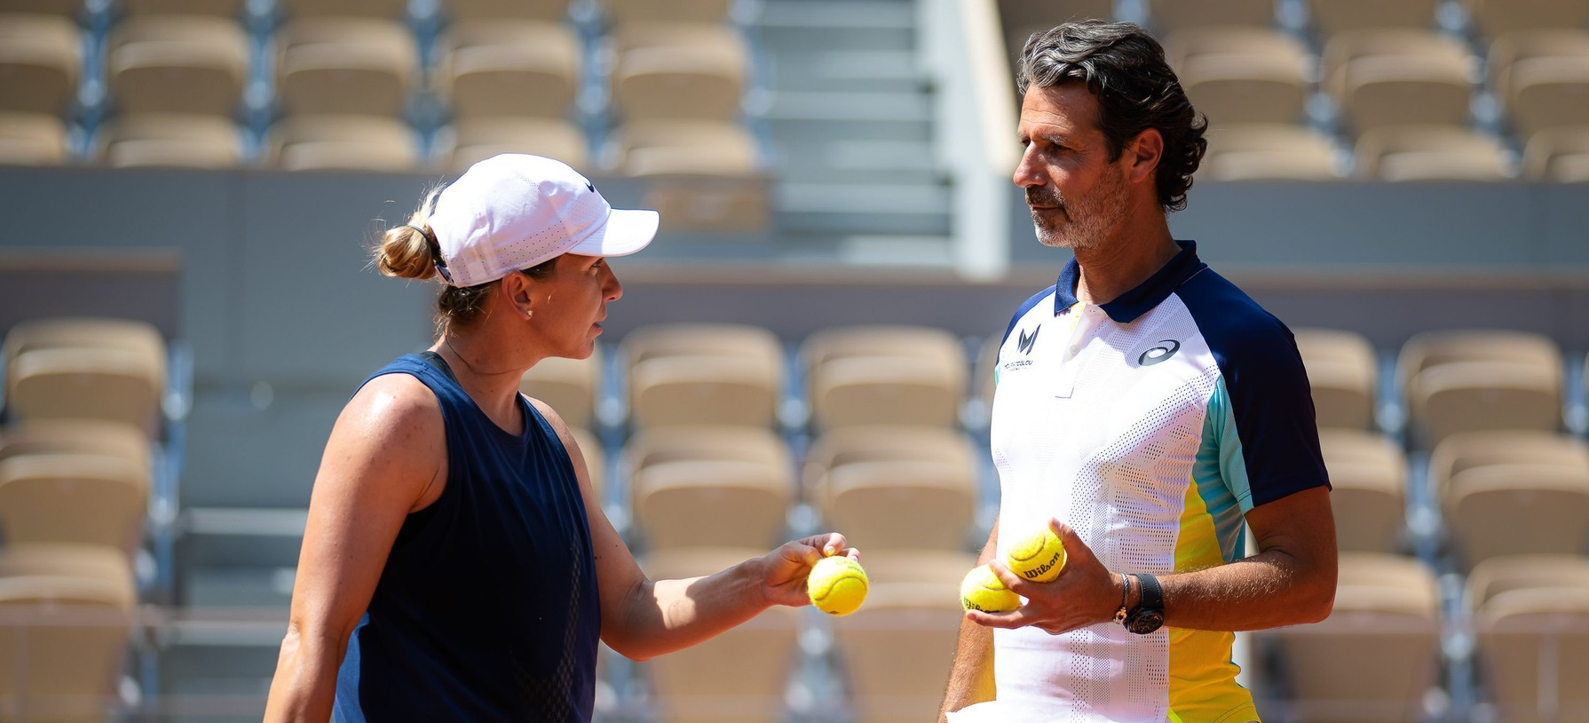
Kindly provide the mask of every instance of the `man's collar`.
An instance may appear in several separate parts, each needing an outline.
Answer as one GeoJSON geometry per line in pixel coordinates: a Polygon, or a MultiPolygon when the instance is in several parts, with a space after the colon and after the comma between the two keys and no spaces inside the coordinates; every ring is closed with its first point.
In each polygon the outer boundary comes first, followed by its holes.
{"type": "MultiPolygon", "coordinates": [[[[1144,282],[1107,303],[1100,306],[1115,323],[1130,323],[1162,302],[1190,277],[1206,267],[1197,256],[1195,241],[1175,241],[1181,250],[1167,263],[1144,282]]],[[[1055,315],[1076,303],[1075,292],[1080,273],[1078,262],[1073,258],[1063,269],[1056,283],[1055,315]]]]}

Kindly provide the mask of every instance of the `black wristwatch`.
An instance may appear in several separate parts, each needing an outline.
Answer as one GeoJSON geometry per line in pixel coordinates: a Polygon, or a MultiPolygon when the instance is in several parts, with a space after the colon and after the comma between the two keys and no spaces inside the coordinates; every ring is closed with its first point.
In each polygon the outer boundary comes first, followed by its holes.
{"type": "Polygon", "coordinates": [[[1156,631],[1164,624],[1164,610],[1161,587],[1155,576],[1146,573],[1134,575],[1138,580],[1140,591],[1140,600],[1138,606],[1126,615],[1123,625],[1130,632],[1141,635],[1146,635],[1156,631]]]}

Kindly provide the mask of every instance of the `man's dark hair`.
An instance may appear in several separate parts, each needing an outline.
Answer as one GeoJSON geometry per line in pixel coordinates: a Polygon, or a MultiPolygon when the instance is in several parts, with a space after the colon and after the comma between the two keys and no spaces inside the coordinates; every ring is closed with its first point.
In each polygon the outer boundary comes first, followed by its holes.
{"type": "Polygon", "coordinates": [[[1064,24],[1030,36],[1023,49],[1016,78],[1018,92],[1023,98],[1029,87],[1049,88],[1071,82],[1083,82],[1098,99],[1100,129],[1109,143],[1111,162],[1119,159],[1126,143],[1148,128],[1158,129],[1164,140],[1164,149],[1155,174],[1160,205],[1168,211],[1179,211],[1186,207],[1186,194],[1206,149],[1206,119],[1198,116],[1165,58],[1161,45],[1139,26],[1129,23],[1107,23],[1094,20],[1064,24]]]}

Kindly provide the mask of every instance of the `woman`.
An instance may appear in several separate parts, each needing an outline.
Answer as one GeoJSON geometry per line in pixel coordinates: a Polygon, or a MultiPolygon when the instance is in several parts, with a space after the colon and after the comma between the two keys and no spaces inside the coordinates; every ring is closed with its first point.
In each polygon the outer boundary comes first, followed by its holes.
{"type": "Polygon", "coordinates": [[[821,555],[856,554],[837,533],[805,538],[704,579],[648,581],[594,497],[581,451],[554,410],[517,393],[521,374],[545,357],[589,357],[607,310],[623,293],[605,258],[640,251],[656,233],[656,212],[613,210],[586,179],[559,162],[533,156],[503,155],[478,163],[444,191],[430,195],[408,225],[388,231],[376,253],[379,270],[394,277],[441,280],[437,340],[427,353],[401,357],[369,378],[341,413],[331,433],[312,495],[287,632],[267,705],[266,721],[590,721],[598,638],[619,653],[639,661],[698,643],[752,618],[770,605],[808,605],[803,583],[821,555]]]}

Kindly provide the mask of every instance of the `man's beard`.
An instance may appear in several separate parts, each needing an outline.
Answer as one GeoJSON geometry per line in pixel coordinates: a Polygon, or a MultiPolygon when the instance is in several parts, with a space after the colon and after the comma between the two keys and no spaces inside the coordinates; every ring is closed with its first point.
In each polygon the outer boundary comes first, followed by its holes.
{"type": "Polygon", "coordinates": [[[1037,238],[1045,246],[1079,251],[1092,249],[1099,245],[1113,228],[1119,225],[1126,214],[1126,186],[1123,174],[1110,170],[1087,196],[1075,199],[1067,199],[1052,185],[1026,188],[1026,201],[1029,205],[1054,206],[1062,210],[1066,218],[1059,220],[1033,210],[1032,215],[1037,238]]]}

